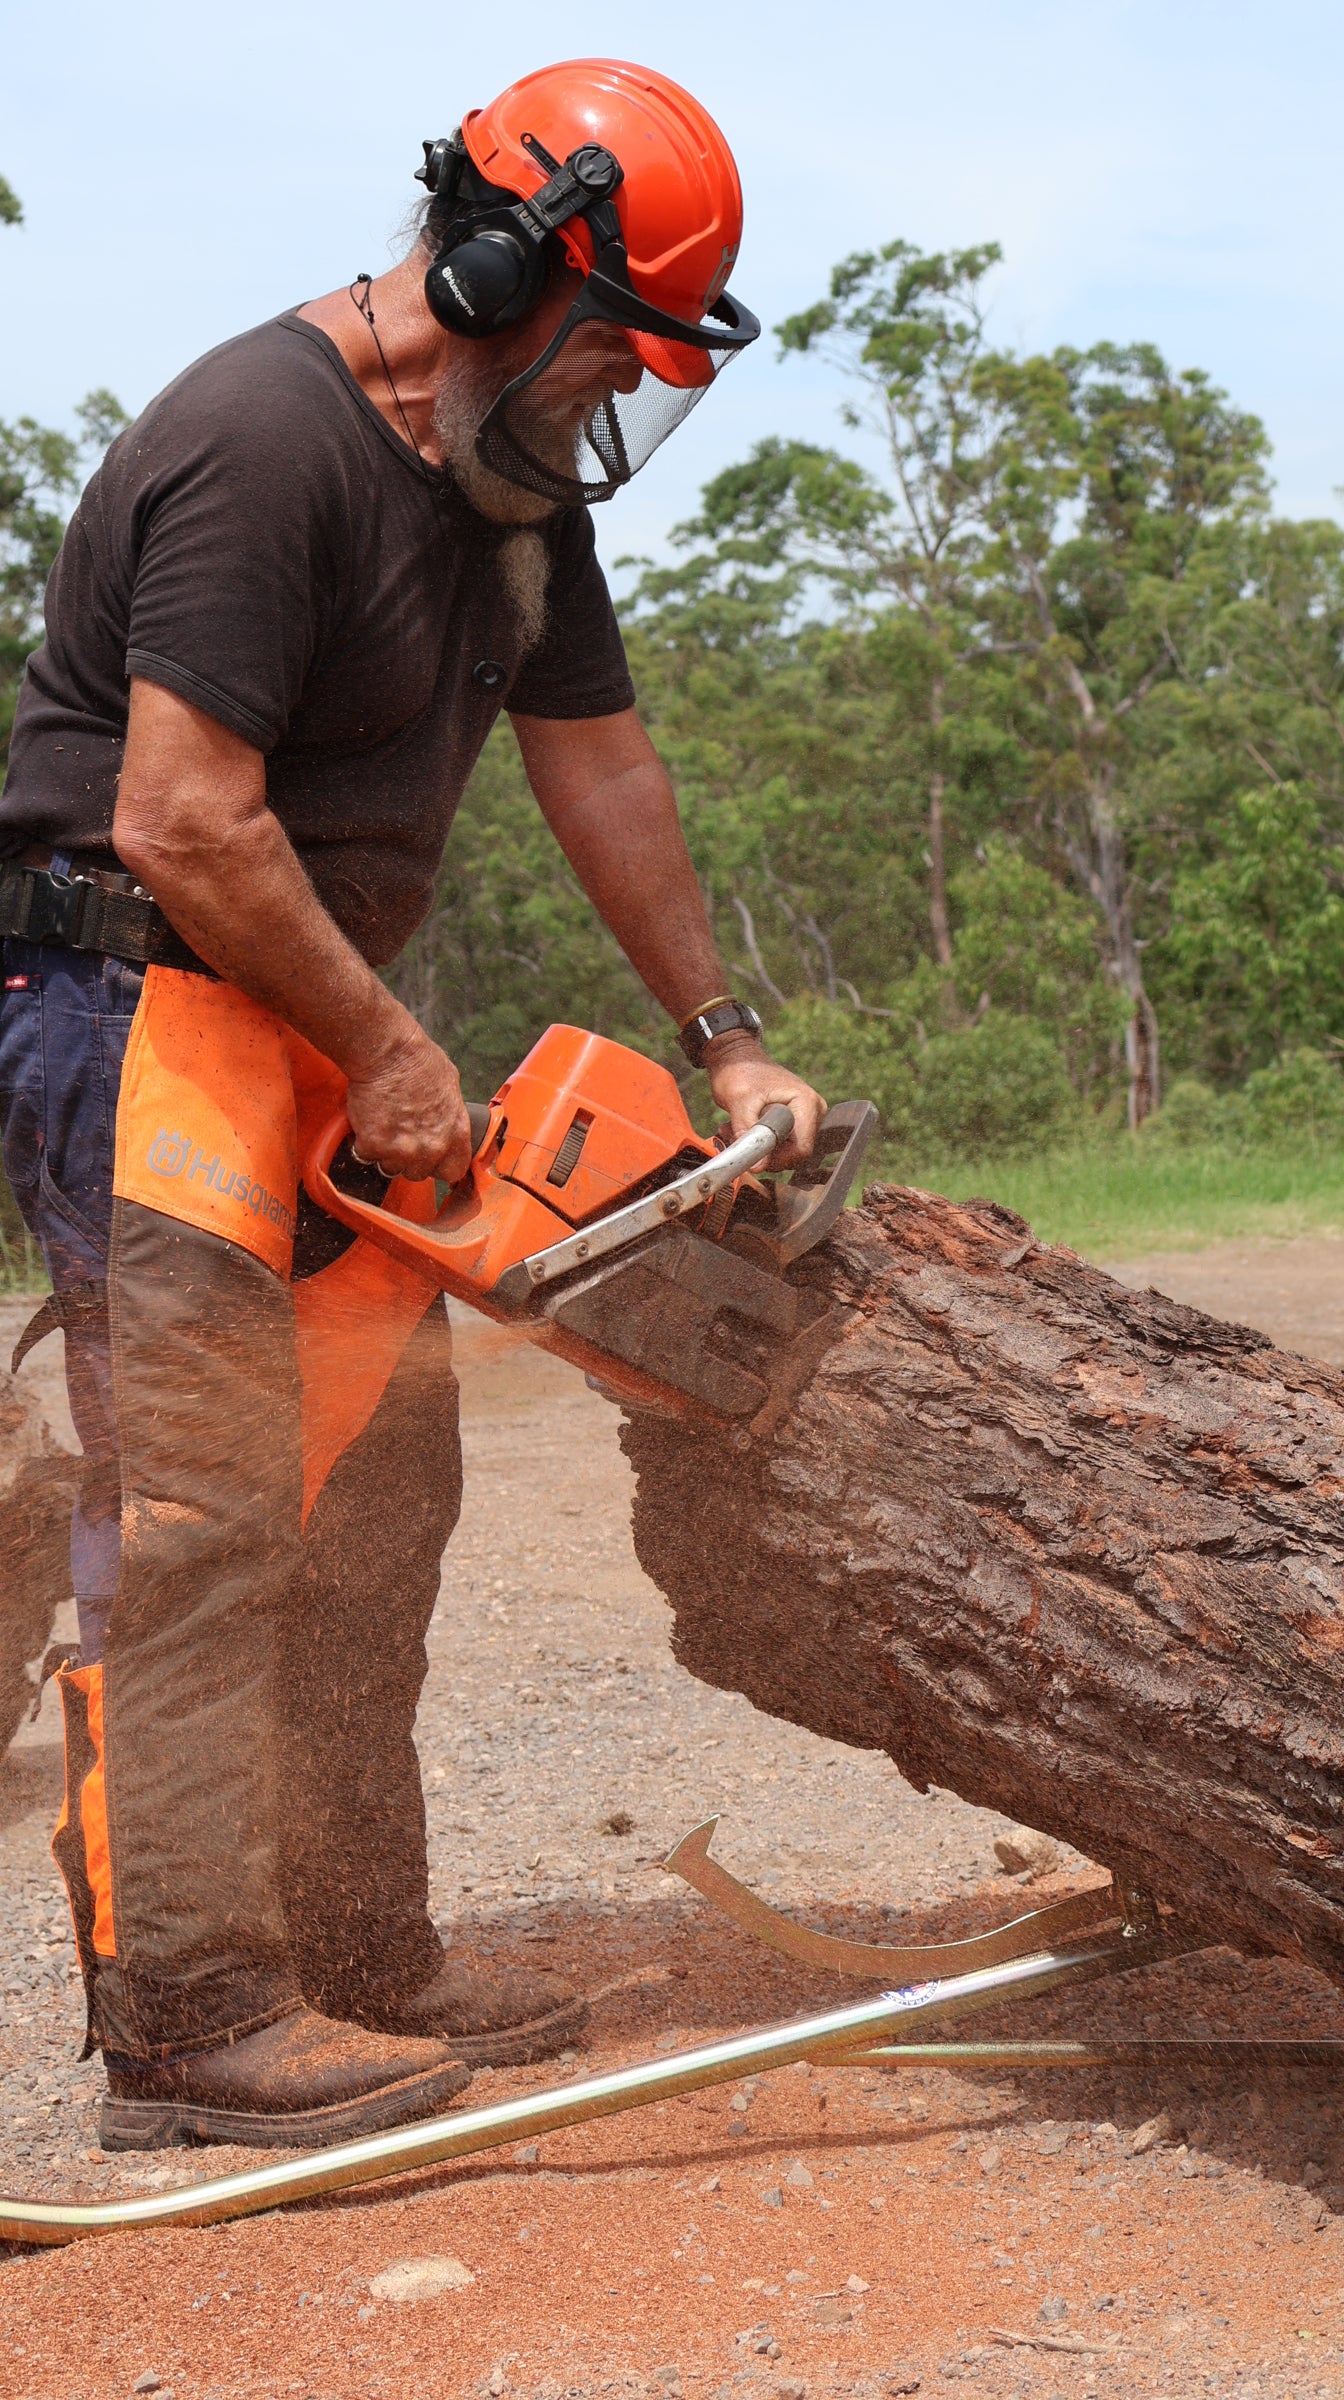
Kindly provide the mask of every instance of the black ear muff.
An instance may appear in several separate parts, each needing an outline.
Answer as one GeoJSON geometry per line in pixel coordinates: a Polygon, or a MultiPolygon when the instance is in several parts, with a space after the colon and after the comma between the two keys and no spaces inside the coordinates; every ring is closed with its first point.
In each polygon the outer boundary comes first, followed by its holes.
{"type": "Polygon", "coordinates": [[[624,177],[618,159],[599,144],[580,145],[561,166],[530,133],[520,138],[547,172],[548,181],[528,198],[492,208],[489,195],[502,190],[486,183],[466,154],[459,129],[450,139],[424,143],[424,164],[415,173],[434,197],[485,202],[453,227],[426,273],[425,294],[433,316],[449,331],[467,338],[487,338],[512,326],[537,304],[547,287],[558,250],[557,229],[575,216],[588,216],[597,239],[620,242],[621,228],[611,199],[624,177]]]}
{"type": "Polygon", "coordinates": [[[531,242],[521,233],[510,211],[501,211],[493,221],[478,219],[456,230],[429,267],[424,288],[431,312],[447,330],[467,338],[486,338],[515,324],[540,298],[550,277],[549,244],[531,242]]]}

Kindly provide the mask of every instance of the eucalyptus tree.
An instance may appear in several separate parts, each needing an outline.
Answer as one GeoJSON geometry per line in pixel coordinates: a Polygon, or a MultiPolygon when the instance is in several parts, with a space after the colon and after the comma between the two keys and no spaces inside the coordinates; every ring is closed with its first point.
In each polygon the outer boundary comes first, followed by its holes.
{"type": "Polygon", "coordinates": [[[958,791],[957,746],[948,725],[976,705],[958,685],[974,630],[980,567],[987,539],[984,500],[993,473],[997,431],[994,399],[978,389],[974,369],[984,347],[982,280],[1001,255],[995,244],[927,256],[899,241],[878,252],[856,254],[834,269],[828,297],[777,328],[782,353],[818,351],[837,367],[848,389],[841,415],[852,430],[876,434],[891,471],[885,479],[852,460],[810,445],[766,440],[744,464],[714,478],[685,534],[726,548],[752,542],[785,573],[802,571],[850,621],[871,622],[875,612],[895,610],[904,620],[901,643],[889,652],[913,767],[924,789],[929,928],[933,957],[944,972],[953,964],[947,890],[948,810],[958,791]]]}
{"type": "Polygon", "coordinates": [[[1131,836],[1147,805],[1136,728],[1154,691],[1181,674],[1180,640],[1206,555],[1227,556],[1226,530],[1264,513],[1263,430],[1196,371],[1174,371],[1150,344],[1024,356],[988,343],[982,286],[998,247],[926,255],[899,241],[837,265],[826,298],[777,328],[782,352],[824,354],[846,378],[845,423],[878,436],[884,453],[880,471],[830,451],[768,442],[709,486],[691,533],[721,545],[750,537],[771,546],[780,572],[806,573],[859,621],[904,617],[905,704],[919,729],[925,765],[931,949],[943,969],[953,965],[945,858],[950,808],[966,798],[951,768],[960,724],[993,713],[1033,754],[1013,816],[1027,824],[1031,798],[1043,840],[1092,899],[1109,968],[1127,1003],[1125,1045],[1130,1123],[1139,1123],[1160,1099],[1160,1031],[1145,979],[1131,836]]]}
{"type": "Polygon", "coordinates": [[[1102,344],[1085,352],[1064,348],[1045,359],[986,354],[976,372],[1002,411],[998,472],[990,506],[995,538],[985,557],[984,603],[996,644],[1028,660],[1050,723],[1050,748],[1037,764],[1037,788],[1047,796],[1063,852],[1102,916],[1111,970],[1130,1005],[1125,1037],[1130,1123],[1138,1124],[1160,1101],[1160,1039],[1156,1012],[1146,985],[1133,854],[1152,797],[1145,770],[1142,716],[1154,693],[1182,678],[1182,640],[1221,577],[1220,600],[1230,599],[1228,531],[1263,519],[1265,434],[1257,419],[1234,409],[1201,371],[1173,371],[1154,346],[1102,344]]]}
{"type": "Polygon", "coordinates": [[[79,428],[76,435],[41,425],[28,416],[0,424],[0,762],[5,754],[26,657],[41,637],[41,610],[46,581],[63,536],[69,504],[76,498],[89,468],[127,419],[118,402],[105,390],[90,394],[76,412],[79,428]]]}

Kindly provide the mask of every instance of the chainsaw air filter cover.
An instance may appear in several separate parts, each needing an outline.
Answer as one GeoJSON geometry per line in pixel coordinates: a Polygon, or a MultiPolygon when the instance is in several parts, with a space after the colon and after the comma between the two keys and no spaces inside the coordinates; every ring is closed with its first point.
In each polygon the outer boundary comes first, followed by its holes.
{"type": "Polygon", "coordinates": [[[527,1190],[573,1227],[634,1197],[650,1176],[672,1174],[678,1165],[715,1155],[715,1144],[695,1135],[674,1077],[664,1068],[619,1044],[568,1026],[551,1026],[491,1104],[505,1117],[491,1161],[492,1173],[527,1190]]]}

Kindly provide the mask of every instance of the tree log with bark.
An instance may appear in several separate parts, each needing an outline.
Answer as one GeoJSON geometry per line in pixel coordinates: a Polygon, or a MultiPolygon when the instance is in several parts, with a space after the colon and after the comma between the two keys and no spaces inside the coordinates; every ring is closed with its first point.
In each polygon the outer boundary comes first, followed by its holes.
{"type": "Polygon", "coordinates": [[[1212,1939],[1308,1956],[1344,1983],[1344,1376],[1151,1292],[1132,1292],[1067,1249],[1036,1244],[1020,1219],[986,1201],[959,1206],[911,1189],[878,1187],[795,1272],[854,1312],[777,1432],[747,1445],[647,1414],[628,1417],[621,1438],[638,1476],[633,1526],[639,1559],[675,1609],[675,1654],[698,1677],[830,1738],[887,1752],[917,1789],[936,1783],[1069,1842],[1177,1907],[1212,1939]]]}

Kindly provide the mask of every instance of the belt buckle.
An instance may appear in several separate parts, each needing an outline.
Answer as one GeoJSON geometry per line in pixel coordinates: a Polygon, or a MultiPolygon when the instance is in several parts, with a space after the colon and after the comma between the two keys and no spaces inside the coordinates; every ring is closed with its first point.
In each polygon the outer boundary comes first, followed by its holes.
{"type": "Polygon", "coordinates": [[[49,869],[28,868],[21,870],[31,878],[30,907],[22,938],[39,945],[47,943],[78,950],[97,946],[85,936],[92,931],[100,894],[99,885],[91,878],[62,876],[49,869]]]}

